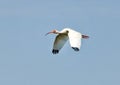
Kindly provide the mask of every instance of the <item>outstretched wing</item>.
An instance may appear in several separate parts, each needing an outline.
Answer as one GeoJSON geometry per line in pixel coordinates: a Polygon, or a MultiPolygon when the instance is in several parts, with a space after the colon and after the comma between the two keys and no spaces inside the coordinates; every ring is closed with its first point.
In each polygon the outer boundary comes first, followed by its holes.
{"type": "Polygon", "coordinates": [[[68,36],[65,34],[61,34],[57,35],[55,39],[53,48],[52,53],[55,54],[59,53],[59,51],[64,45],[68,39],[68,36]]]}
{"type": "Polygon", "coordinates": [[[81,40],[82,36],[81,38],[81,33],[77,32],[73,30],[70,30],[68,34],[69,40],[71,46],[75,51],[79,51],[79,50],[81,46],[81,40]]]}

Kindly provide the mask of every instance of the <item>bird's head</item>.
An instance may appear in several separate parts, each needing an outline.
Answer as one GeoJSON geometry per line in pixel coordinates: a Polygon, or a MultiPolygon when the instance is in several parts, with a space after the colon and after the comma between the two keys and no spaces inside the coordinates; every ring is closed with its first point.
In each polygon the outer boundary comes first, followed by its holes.
{"type": "Polygon", "coordinates": [[[47,35],[52,33],[55,34],[59,34],[59,30],[58,32],[56,29],[53,30],[45,34],[47,35]]]}

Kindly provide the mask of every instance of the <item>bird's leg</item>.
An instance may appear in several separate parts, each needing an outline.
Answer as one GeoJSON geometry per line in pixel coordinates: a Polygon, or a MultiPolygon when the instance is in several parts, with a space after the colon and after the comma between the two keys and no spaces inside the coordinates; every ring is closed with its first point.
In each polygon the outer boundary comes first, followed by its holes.
{"type": "Polygon", "coordinates": [[[82,38],[87,39],[90,37],[86,35],[82,35],[82,38]]]}

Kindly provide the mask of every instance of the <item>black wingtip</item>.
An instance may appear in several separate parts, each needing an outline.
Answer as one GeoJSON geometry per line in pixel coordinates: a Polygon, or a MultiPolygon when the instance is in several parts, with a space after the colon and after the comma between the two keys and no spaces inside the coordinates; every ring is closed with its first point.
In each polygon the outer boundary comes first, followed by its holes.
{"type": "Polygon", "coordinates": [[[58,54],[59,52],[59,50],[53,49],[52,52],[54,54],[58,54]]]}
{"type": "Polygon", "coordinates": [[[71,47],[75,50],[73,51],[79,51],[79,48],[75,47],[71,47]]]}

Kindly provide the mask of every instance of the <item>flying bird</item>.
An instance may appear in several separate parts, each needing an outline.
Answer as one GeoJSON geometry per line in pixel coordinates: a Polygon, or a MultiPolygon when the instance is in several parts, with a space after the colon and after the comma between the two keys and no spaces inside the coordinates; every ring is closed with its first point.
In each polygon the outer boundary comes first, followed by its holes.
{"type": "Polygon", "coordinates": [[[64,45],[69,38],[70,45],[72,48],[73,49],[76,51],[80,51],[79,50],[81,46],[81,39],[88,39],[89,37],[89,36],[82,34],[81,33],[71,29],[72,28],[65,28],[61,31],[59,31],[55,29],[56,30],[52,30],[52,31],[47,33],[46,35],[53,33],[53,34],[57,34],[56,38],[55,39],[52,51],[53,54],[55,54],[59,53],[60,50],[64,45]]]}

